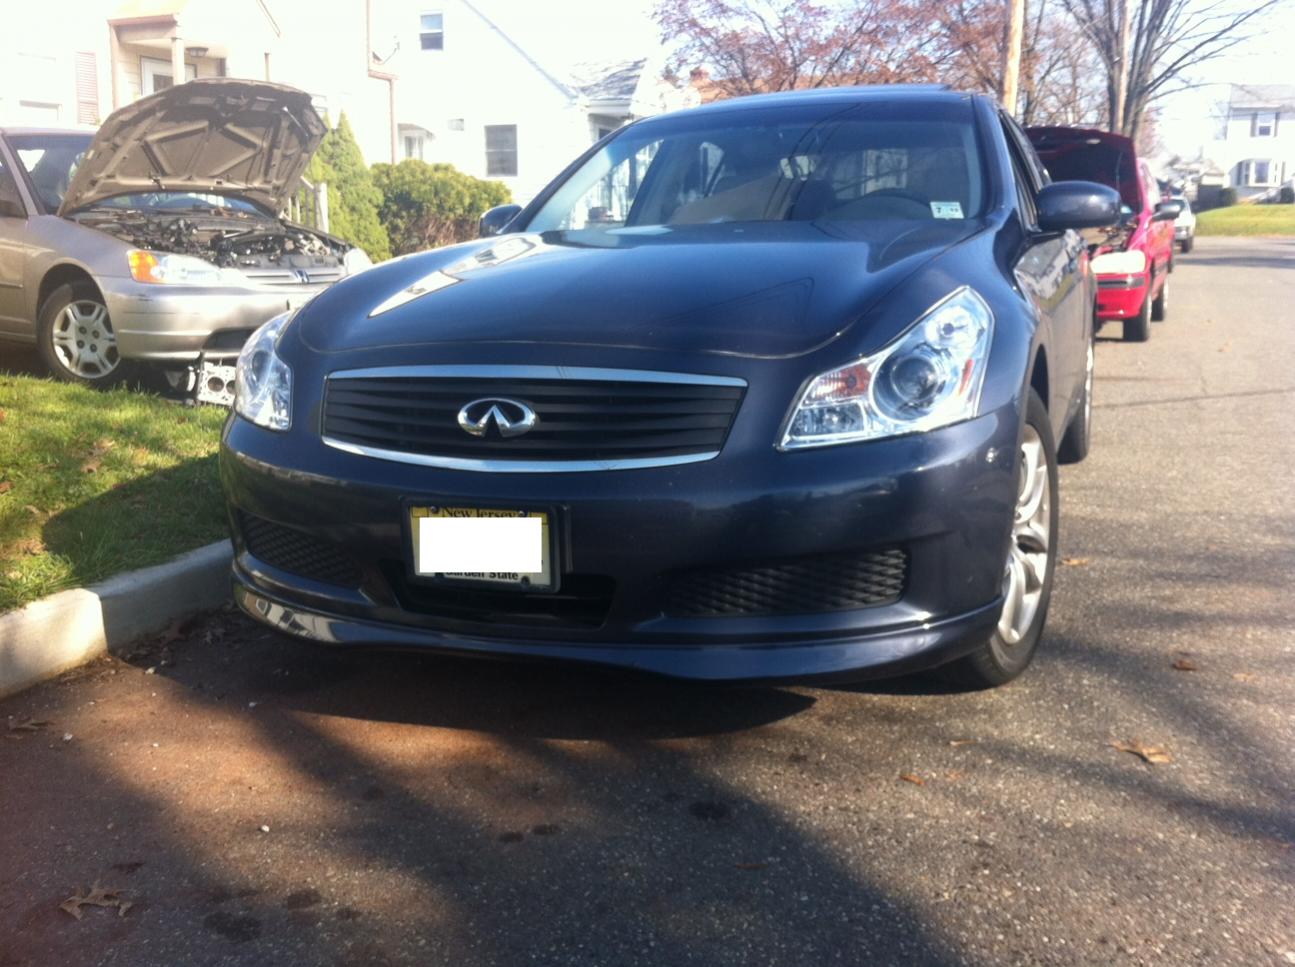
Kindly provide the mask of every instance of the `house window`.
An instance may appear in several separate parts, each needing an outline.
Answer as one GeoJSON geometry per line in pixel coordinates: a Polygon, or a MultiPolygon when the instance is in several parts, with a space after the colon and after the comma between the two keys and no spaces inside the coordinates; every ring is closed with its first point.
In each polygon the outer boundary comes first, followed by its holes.
{"type": "MultiPolygon", "coordinates": [[[[174,83],[172,61],[141,57],[141,77],[142,95],[148,95],[172,87],[174,83]]],[[[196,79],[196,65],[185,63],[185,81],[196,79]]]]}
{"type": "Polygon", "coordinates": [[[423,13],[420,17],[420,45],[422,50],[434,50],[438,51],[444,49],[444,36],[443,13],[423,13]]]}
{"type": "Polygon", "coordinates": [[[516,176],[518,171],[517,127],[513,125],[486,125],[485,129],[486,149],[486,176],[504,177],[516,176]]]}
{"type": "Polygon", "coordinates": [[[1266,113],[1257,113],[1252,116],[1251,137],[1276,137],[1277,117],[1275,111],[1266,113]]]}
{"type": "Polygon", "coordinates": [[[1275,167],[1270,160],[1251,160],[1249,164],[1249,176],[1247,184],[1254,187],[1266,187],[1277,183],[1271,178],[1275,171],[1275,167]]]}
{"type": "Polygon", "coordinates": [[[403,139],[404,143],[404,158],[411,159],[424,160],[424,143],[425,139],[419,135],[405,135],[403,139]]]}

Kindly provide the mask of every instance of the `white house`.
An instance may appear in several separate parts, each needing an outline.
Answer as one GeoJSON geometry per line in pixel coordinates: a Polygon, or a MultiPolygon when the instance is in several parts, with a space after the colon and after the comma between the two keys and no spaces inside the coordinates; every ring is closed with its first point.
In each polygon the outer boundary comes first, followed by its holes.
{"type": "Polygon", "coordinates": [[[1216,152],[1217,159],[1228,174],[1228,184],[1235,188],[1239,198],[1257,197],[1276,193],[1280,186],[1295,182],[1295,85],[1232,85],[1223,142],[1216,152]]]}
{"type": "Polygon", "coordinates": [[[522,203],[602,135],[633,119],[688,105],[697,94],[666,83],[651,50],[625,59],[623,42],[612,60],[601,56],[618,29],[614,18],[551,25],[579,43],[584,64],[554,55],[533,23],[509,21],[506,0],[250,0],[44,0],[6,11],[6,29],[0,33],[0,124],[95,128],[113,109],[176,82],[176,77],[231,76],[274,80],[310,91],[318,109],[334,121],[345,111],[368,162],[416,159],[447,162],[473,176],[501,180],[522,203]]]}

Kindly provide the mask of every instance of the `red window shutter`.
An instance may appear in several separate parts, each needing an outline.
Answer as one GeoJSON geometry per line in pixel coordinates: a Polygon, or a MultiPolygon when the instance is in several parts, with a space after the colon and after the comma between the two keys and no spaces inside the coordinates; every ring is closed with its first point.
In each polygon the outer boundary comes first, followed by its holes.
{"type": "Polygon", "coordinates": [[[99,121],[99,101],[96,56],[94,52],[79,52],[75,54],[77,118],[77,123],[98,125],[99,121]]]}

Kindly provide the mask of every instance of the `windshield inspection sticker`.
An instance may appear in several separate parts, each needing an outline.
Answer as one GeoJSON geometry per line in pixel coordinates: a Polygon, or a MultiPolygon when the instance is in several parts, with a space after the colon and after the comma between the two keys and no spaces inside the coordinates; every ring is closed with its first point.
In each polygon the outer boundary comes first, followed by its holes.
{"type": "Polygon", "coordinates": [[[963,218],[963,214],[960,203],[956,201],[931,201],[930,206],[933,217],[939,219],[959,219],[963,218]]]}

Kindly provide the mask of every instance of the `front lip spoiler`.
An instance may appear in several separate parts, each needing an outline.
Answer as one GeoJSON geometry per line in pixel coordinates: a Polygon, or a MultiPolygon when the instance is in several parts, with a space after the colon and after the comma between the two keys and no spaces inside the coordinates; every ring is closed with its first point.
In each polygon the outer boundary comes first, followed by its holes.
{"type": "Polygon", "coordinates": [[[233,570],[234,600],[250,616],[275,629],[298,638],[341,647],[369,647],[396,650],[428,650],[464,656],[565,661],[612,667],[681,679],[719,682],[856,680],[894,676],[942,665],[979,647],[995,627],[1002,605],[1001,598],[973,611],[935,622],[835,641],[795,641],[754,645],[714,644],[571,644],[558,641],[485,639],[371,622],[305,609],[269,595],[252,586],[251,578],[235,564],[233,570]]]}

